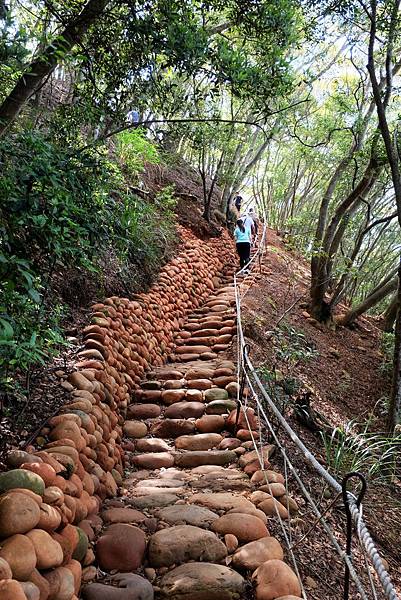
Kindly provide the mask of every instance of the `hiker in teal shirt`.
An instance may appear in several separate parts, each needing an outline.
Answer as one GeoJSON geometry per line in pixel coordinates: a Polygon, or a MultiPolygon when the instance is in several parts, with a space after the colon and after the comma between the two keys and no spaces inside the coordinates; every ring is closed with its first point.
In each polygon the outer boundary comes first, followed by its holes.
{"type": "Polygon", "coordinates": [[[250,228],[246,228],[242,219],[239,219],[237,222],[236,227],[234,231],[234,236],[236,243],[236,247],[240,260],[240,267],[241,269],[248,263],[250,259],[251,243],[251,232],[250,228]]]}

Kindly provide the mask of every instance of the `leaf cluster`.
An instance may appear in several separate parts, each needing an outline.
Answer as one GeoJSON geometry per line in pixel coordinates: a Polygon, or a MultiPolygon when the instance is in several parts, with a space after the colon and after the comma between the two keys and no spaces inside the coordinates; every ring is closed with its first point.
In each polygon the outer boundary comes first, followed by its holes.
{"type": "MultiPolygon", "coordinates": [[[[151,270],[162,260],[167,242],[173,237],[172,214],[168,212],[161,218],[159,206],[136,196],[127,185],[119,164],[109,158],[105,150],[101,152],[88,151],[79,153],[73,148],[59,144],[45,134],[37,131],[27,131],[22,135],[17,135],[0,142],[0,162],[2,170],[0,185],[0,337],[0,380],[9,377],[9,372],[43,360],[45,355],[59,344],[61,339],[58,324],[63,315],[63,307],[48,297],[53,274],[71,268],[85,272],[99,270],[99,259],[111,249],[117,254],[122,278],[130,276],[130,264],[141,264],[144,270],[151,270]]],[[[131,175],[140,172],[145,161],[150,159],[159,160],[157,150],[138,130],[126,138],[121,148],[129,148],[127,166],[131,175]]]]}

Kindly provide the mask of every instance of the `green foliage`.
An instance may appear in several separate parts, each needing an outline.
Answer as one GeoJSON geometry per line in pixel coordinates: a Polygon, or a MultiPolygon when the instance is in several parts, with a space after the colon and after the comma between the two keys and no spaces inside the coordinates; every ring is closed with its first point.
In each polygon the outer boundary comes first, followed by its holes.
{"type": "Polygon", "coordinates": [[[327,465],[330,472],[337,478],[341,478],[350,471],[361,471],[369,480],[373,480],[383,483],[391,482],[396,470],[401,448],[401,436],[394,437],[379,433],[369,433],[369,421],[361,425],[353,420],[342,426],[336,427],[330,435],[322,433],[327,465]]]}
{"type": "Polygon", "coordinates": [[[144,169],[145,163],[158,164],[161,162],[160,156],[158,151],[154,144],[146,137],[143,129],[135,129],[121,132],[117,137],[117,153],[124,166],[124,168],[130,176],[138,176],[144,169]]]}
{"type": "MultiPolygon", "coordinates": [[[[110,161],[105,150],[81,152],[57,142],[37,131],[27,131],[20,135],[0,141],[0,161],[2,165],[2,176],[0,184],[0,383],[9,385],[14,371],[28,369],[30,365],[43,362],[48,355],[55,351],[62,340],[59,323],[65,311],[61,305],[48,297],[53,273],[70,268],[96,272],[99,260],[111,247],[117,255],[121,268],[121,277],[128,283],[132,264],[140,265],[146,273],[154,270],[163,258],[166,249],[173,237],[172,190],[164,190],[161,197],[168,205],[168,210],[161,215],[159,199],[154,204],[139,198],[130,192],[118,165],[110,161]]],[[[126,146],[132,153],[131,169],[135,159],[131,144],[142,151],[141,160],[158,157],[157,150],[139,134],[131,137],[126,146]]]]}
{"type": "Polygon", "coordinates": [[[161,189],[156,195],[154,201],[156,206],[163,210],[167,216],[171,215],[171,211],[175,208],[176,204],[176,199],[174,195],[175,186],[174,184],[170,184],[161,189]]]}
{"type": "Polygon", "coordinates": [[[289,365],[294,365],[300,362],[308,361],[318,356],[318,353],[312,342],[308,341],[304,333],[287,324],[283,323],[274,333],[274,338],[275,356],[279,361],[283,361],[289,365]]]}
{"type": "Polygon", "coordinates": [[[388,374],[392,373],[394,356],[394,347],[395,337],[394,333],[388,332],[382,332],[381,336],[380,345],[381,352],[383,353],[383,357],[380,369],[383,374],[388,374]]]}

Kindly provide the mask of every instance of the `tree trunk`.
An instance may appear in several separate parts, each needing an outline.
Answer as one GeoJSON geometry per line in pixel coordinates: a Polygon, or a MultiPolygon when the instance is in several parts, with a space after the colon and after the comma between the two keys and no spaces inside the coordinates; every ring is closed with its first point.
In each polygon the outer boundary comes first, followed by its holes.
{"type": "Polygon", "coordinates": [[[365,198],[372,188],[378,177],[381,167],[374,155],[375,145],[375,139],[372,145],[372,155],[366,168],[359,182],[343,201],[337,207],[329,224],[325,229],[320,244],[319,254],[312,259],[312,271],[310,295],[311,301],[310,306],[312,315],[319,321],[328,321],[331,317],[331,311],[329,303],[325,299],[325,295],[330,283],[333,260],[346,229],[346,224],[343,220],[349,212],[354,211],[359,203],[365,198]]]}
{"type": "Polygon", "coordinates": [[[79,15],[72,21],[65,28],[52,42],[37,59],[33,61],[19,79],[13,89],[0,106],[0,136],[2,136],[17,117],[30,97],[37,91],[45,80],[53,71],[60,61],[60,57],[64,56],[81,40],[88,29],[102,13],[110,0],[89,0],[79,15]]]}
{"type": "Polygon", "coordinates": [[[211,211],[211,205],[214,188],[217,182],[223,160],[225,155],[225,151],[223,150],[217,165],[215,169],[215,172],[210,184],[206,199],[205,198],[204,211],[203,217],[210,223],[211,211]]]}
{"type": "Polygon", "coordinates": [[[375,306],[389,294],[397,289],[398,285],[398,275],[380,286],[377,286],[365,300],[357,306],[349,311],[346,315],[339,319],[338,323],[342,325],[350,325],[360,316],[375,306]]]}
{"type": "Polygon", "coordinates": [[[399,283],[397,291],[397,309],[394,346],[394,360],[393,373],[392,392],[390,402],[388,418],[388,430],[392,432],[397,424],[401,423],[401,259],[400,259],[398,276],[399,280],[399,283]]]}
{"type": "Polygon", "coordinates": [[[398,295],[394,294],[386,310],[383,314],[384,321],[383,326],[383,330],[388,333],[394,331],[394,323],[396,319],[398,307],[398,295]]]}
{"type": "MultiPolygon", "coordinates": [[[[377,15],[377,0],[371,0],[370,30],[367,67],[372,85],[373,94],[377,112],[380,132],[385,145],[387,155],[390,166],[398,214],[398,221],[401,228],[401,175],[399,161],[398,150],[390,132],[387,120],[386,111],[391,95],[393,87],[392,79],[394,74],[392,64],[394,45],[398,29],[400,0],[394,0],[387,35],[386,49],[385,76],[386,88],[383,96],[376,76],[375,55],[375,45],[377,38],[377,26],[379,19],[377,15]]],[[[398,305],[395,332],[395,339],[393,369],[393,381],[388,420],[388,428],[391,433],[401,419],[401,308],[400,304],[401,294],[401,259],[399,266],[398,305]]]]}

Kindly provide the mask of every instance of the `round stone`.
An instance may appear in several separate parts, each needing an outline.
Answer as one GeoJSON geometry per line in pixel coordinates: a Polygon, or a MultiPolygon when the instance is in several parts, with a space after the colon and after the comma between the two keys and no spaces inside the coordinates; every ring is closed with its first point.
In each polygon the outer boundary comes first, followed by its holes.
{"type": "Polygon", "coordinates": [[[182,565],[168,572],[161,580],[160,587],[162,597],[171,600],[184,600],[191,598],[198,600],[237,600],[243,596],[245,583],[243,578],[233,570],[225,566],[202,562],[200,563],[191,563],[182,565]]]}
{"type": "Polygon", "coordinates": [[[215,521],[212,525],[212,530],[223,535],[228,534],[234,534],[240,542],[250,542],[270,535],[265,524],[256,516],[245,514],[236,514],[228,514],[224,515],[215,521]]]}
{"type": "Polygon", "coordinates": [[[35,549],[34,545],[26,535],[16,534],[0,542],[0,560],[7,562],[12,572],[12,577],[20,581],[24,581],[27,580],[35,568],[37,561],[35,549]]]}
{"type": "Polygon", "coordinates": [[[202,402],[194,401],[181,401],[183,402],[178,402],[170,406],[166,409],[164,414],[166,418],[177,419],[184,419],[197,418],[202,416],[205,410],[205,406],[202,402]]]}
{"type": "Polygon", "coordinates": [[[227,556],[227,551],[226,547],[213,532],[189,525],[179,525],[156,532],[150,539],[148,551],[150,566],[155,568],[169,566],[193,560],[219,561],[227,556]]]}
{"type": "Polygon", "coordinates": [[[96,554],[100,568],[107,571],[113,570],[126,571],[132,571],[138,569],[142,563],[146,546],[146,540],[144,532],[138,528],[131,525],[118,523],[109,526],[105,532],[98,540],[96,547],[96,554]]]}
{"type": "Polygon", "coordinates": [[[36,501],[25,493],[10,492],[0,496],[0,537],[8,537],[14,534],[27,532],[34,528],[38,523],[40,519],[40,508],[36,501]]]}
{"type": "Polygon", "coordinates": [[[34,529],[26,534],[32,543],[35,549],[37,559],[37,563],[36,565],[38,569],[48,569],[56,567],[62,564],[64,556],[63,555],[63,551],[61,545],[49,535],[46,531],[38,529],[34,529]]]}
{"type": "Polygon", "coordinates": [[[249,543],[243,546],[236,551],[233,557],[233,565],[235,568],[253,571],[266,561],[274,559],[283,560],[283,551],[281,546],[277,539],[269,536],[249,543]]]}
{"type": "Polygon", "coordinates": [[[282,561],[273,559],[265,562],[257,568],[253,575],[257,585],[256,592],[256,596],[257,600],[275,600],[281,596],[292,595],[297,597],[301,597],[301,589],[299,581],[297,577],[290,567],[282,561]]]}
{"type": "Polygon", "coordinates": [[[136,443],[136,450],[139,452],[149,452],[153,453],[165,452],[169,450],[169,446],[166,441],[158,438],[148,438],[144,439],[139,439],[136,443]]]}
{"type": "Polygon", "coordinates": [[[125,421],[123,429],[125,435],[131,438],[135,438],[136,439],[145,437],[147,434],[147,427],[145,423],[138,421],[125,421]]]}
{"type": "Polygon", "coordinates": [[[159,510],[156,515],[161,520],[171,524],[184,523],[198,527],[210,527],[211,523],[217,519],[218,515],[206,508],[194,505],[175,505],[166,507],[159,510]]]}
{"type": "Polygon", "coordinates": [[[152,470],[156,469],[172,467],[174,464],[174,457],[170,453],[166,452],[156,453],[143,454],[139,455],[133,457],[132,462],[139,467],[152,470]]]}
{"type": "Polygon", "coordinates": [[[220,434],[214,433],[208,433],[204,434],[199,434],[191,436],[181,436],[175,439],[175,445],[177,449],[188,450],[208,450],[214,448],[219,445],[223,438],[220,434]]]}
{"type": "Polygon", "coordinates": [[[223,416],[219,415],[205,415],[196,421],[195,425],[198,430],[203,433],[215,432],[219,432],[223,430],[225,425],[225,420],[223,416]]]}

